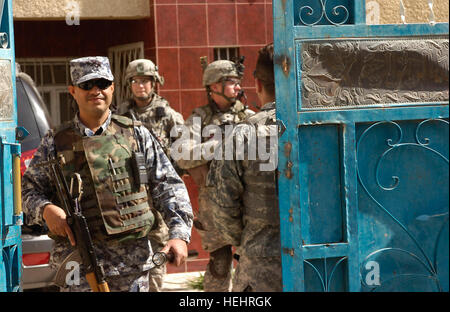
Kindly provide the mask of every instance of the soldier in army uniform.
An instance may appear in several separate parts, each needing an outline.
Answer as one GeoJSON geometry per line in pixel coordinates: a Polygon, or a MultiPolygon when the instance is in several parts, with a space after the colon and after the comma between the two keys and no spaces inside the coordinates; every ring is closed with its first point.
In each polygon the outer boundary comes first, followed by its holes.
{"type": "Polygon", "coordinates": [[[160,96],[155,92],[157,85],[164,85],[164,78],[158,73],[158,68],[151,60],[145,59],[138,59],[129,63],[126,72],[125,80],[130,86],[132,93],[132,98],[121,104],[118,113],[131,118],[135,117],[143,123],[143,125],[150,129],[160,142],[167,156],[172,142],[170,134],[171,129],[176,125],[183,125],[184,121],[182,115],[174,110],[166,99],[160,96]]]}
{"type": "MultiPolygon", "coordinates": [[[[206,186],[215,188],[215,192],[210,193],[211,200],[217,205],[212,205],[213,224],[220,234],[222,240],[229,244],[236,246],[239,254],[239,260],[233,280],[233,291],[282,291],[281,267],[280,231],[277,188],[276,163],[269,167],[268,160],[262,160],[259,153],[254,159],[249,158],[251,145],[244,145],[242,160],[212,160],[206,186]]],[[[275,109],[275,93],[273,65],[273,45],[268,45],[260,50],[254,75],[257,95],[263,107],[260,112],[249,118],[243,125],[253,128],[258,138],[258,144],[264,143],[266,152],[273,152],[277,150],[277,133],[275,109]]],[[[233,144],[238,137],[234,135],[229,137],[225,144],[233,144]]]]}
{"type": "MultiPolygon", "coordinates": [[[[134,120],[139,120],[160,142],[165,153],[170,158],[169,150],[172,140],[170,133],[171,129],[175,126],[184,124],[184,120],[181,114],[172,109],[168,101],[155,92],[157,84],[164,85],[164,78],[158,73],[158,67],[151,60],[145,59],[138,59],[129,63],[126,70],[125,81],[130,87],[133,96],[119,107],[118,113],[134,120]]],[[[150,232],[150,239],[154,251],[158,251],[164,247],[167,242],[168,236],[168,231],[163,221],[157,223],[161,226],[150,232]]],[[[153,268],[150,272],[150,291],[160,291],[166,271],[166,265],[153,268]]],[[[177,168],[176,163],[171,160],[177,172],[181,175],[181,170],[177,168]]],[[[156,219],[160,220],[158,214],[156,219]]]]}
{"type": "MultiPolygon", "coordinates": [[[[193,136],[202,132],[205,127],[209,125],[219,126],[237,124],[255,113],[237,100],[238,95],[241,90],[240,84],[243,73],[243,65],[227,60],[219,60],[211,63],[204,69],[203,78],[203,84],[207,92],[209,104],[195,108],[185,124],[193,136]]],[[[198,203],[199,211],[194,224],[202,240],[202,248],[210,253],[210,259],[204,276],[204,291],[229,292],[231,280],[232,251],[230,246],[216,239],[217,234],[211,224],[210,203],[208,199],[209,190],[205,187],[205,183],[210,161],[203,157],[195,161],[193,157],[177,160],[179,167],[187,170],[192,177],[199,189],[198,203]]],[[[199,148],[194,141],[184,142],[183,146],[189,149],[202,148],[206,145],[208,138],[203,138],[199,148]]]]}
{"type": "MultiPolygon", "coordinates": [[[[148,236],[149,231],[156,226],[155,219],[158,212],[162,216],[169,230],[169,239],[162,252],[174,254],[176,265],[180,265],[187,256],[187,245],[190,240],[193,215],[186,187],[174,169],[159,143],[141,123],[112,113],[110,109],[114,87],[109,61],[106,57],[85,57],[70,61],[70,72],[72,80],[69,91],[77,103],[78,111],[74,119],[47,133],[23,177],[22,192],[24,208],[29,224],[47,224],[51,235],[56,240],[50,262],[53,269],[63,269],[61,263],[68,257],[76,243],[65,213],[56,197],[55,187],[49,174],[49,169],[40,165],[51,158],[62,159],[62,171],[68,181],[75,171],[81,176],[83,183],[83,195],[80,202],[82,211],[87,220],[98,261],[102,265],[111,291],[148,291],[149,271],[154,265],[151,258],[153,253],[148,236]],[[136,160],[137,153],[142,156],[139,168],[147,168],[137,176],[130,164],[136,160]]],[[[90,291],[84,275],[80,273],[80,279],[61,286],[61,291],[90,291]]],[[[79,270],[84,270],[82,263],[79,270]]]]}

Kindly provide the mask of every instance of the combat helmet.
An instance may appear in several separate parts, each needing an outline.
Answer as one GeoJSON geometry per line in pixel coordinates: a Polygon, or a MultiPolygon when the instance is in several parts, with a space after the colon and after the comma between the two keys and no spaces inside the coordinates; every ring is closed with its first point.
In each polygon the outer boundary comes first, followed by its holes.
{"type": "Polygon", "coordinates": [[[200,58],[203,70],[203,78],[202,83],[206,90],[209,102],[213,103],[211,96],[212,93],[216,94],[226,99],[230,103],[234,104],[238,99],[245,97],[242,89],[236,98],[232,98],[225,95],[224,90],[225,83],[226,79],[231,78],[236,78],[241,79],[244,73],[245,66],[243,64],[245,58],[242,56],[234,62],[229,60],[218,60],[211,63],[207,66],[207,56],[200,58]],[[218,82],[222,82],[222,92],[216,92],[211,90],[210,85],[218,82]]]}
{"type": "Polygon", "coordinates": [[[126,70],[125,80],[129,82],[132,77],[139,76],[150,76],[154,78],[158,82],[162,85],[164,84],[164,78],[158,74],[158,68],[151,60],[145,59],[138,59],[129,63],[129,64],[126,70]]]}
{"type": "Polygon", "coordinates": [[[212,84],[220,81],[224,78],[230,77],[241,78],[243,74],[243,69],[241,72],[239,65],[231,61],[227,60],[219,60],[211,63],[206,67],[203,73],[203,79],[202,83],[204,87],[206,87],[212,84]]]}

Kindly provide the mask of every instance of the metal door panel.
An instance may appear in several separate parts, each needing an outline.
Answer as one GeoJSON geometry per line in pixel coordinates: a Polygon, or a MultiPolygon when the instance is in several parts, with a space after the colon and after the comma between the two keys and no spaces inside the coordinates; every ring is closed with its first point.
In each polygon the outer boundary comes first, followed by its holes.
{"type": "Polygon", "coordinates": [[[20,145],[16,140],[17,112],[15,86],[15,67],[12,4],[11,0],[2,0],[0,3],[0,35],[2,39],[0,50],[0,238],[0,292],[9,291],[19,291],[20,289],[22,251],[21,244],[21,226],[22,219],[20,203],[20,191],[13,191],[13,182],[15,182],[18,187],[20,179],[13,181],[14,176],[20,176],[20,145]],[[18,175],[13,174],[18,171],[18,175]],[[13,158],[15,165],[13,167],[13,158]]]}
{"type": "Polygon", "coordinates": [[[283,279],[284,291],[448,291],[448,62],[448,23],[392,25],[365,25],[365,1],[291,0],[293,1],[273,1],[277,116],[287,128],[279,140],[279,186],[283,279]]]}
{"type": "Polygon", "coordinates": [[[15,128],[5,128],[1,130],[2,132],[2,142],[0,154],[1,160],[0,169],[2,173],[2,200],[3,204],[2,215],[2,225],[5,227],[12,225],[14,221],[13,214],[12,204],[14,200],[13,194],[12,181],[12,155],[11,146],[10,146],[4,142],[14,142],[15,138],[13,134],[15,133],[15,128]]]}
{"type": "Polygon", "coordinates": [[[299,132],[300,160],[301,167],[305,171],[300,171],[299,175],[303,177],[308,177],[300,184],[302,185],[300,198],[306,198],[301,204],[301,208],[303,212],[302,227],[302,244],[306,245],[328,243],[336,243],[344,241],[343,232],[343,213],[342,215],[340,169],[336,164],[340,163],[339,125],[322,125],[324,126],[306,127],[300,127],[299,132]],[[304,149],[301,147],[311,147],[304,149]]]}
{"type": "Polygon", "coordinates": [[[357,125],[357,154],[359,230],[362,282],[367,278],[366,262],[376,261],[379,266],[381,279],[379,285],[364,285],[363,290],[394,290],[401,291],[410,290],[421,291],[448,290],[448,277],[443,279],[438,273],[442,274],[446,269],[442,261],[448,258],[448,235],[444,236],[448,229],[448,122],[439,119],[390,122],[357,125]],[[409,279],[417,282],[410,283],[409,279]]]}

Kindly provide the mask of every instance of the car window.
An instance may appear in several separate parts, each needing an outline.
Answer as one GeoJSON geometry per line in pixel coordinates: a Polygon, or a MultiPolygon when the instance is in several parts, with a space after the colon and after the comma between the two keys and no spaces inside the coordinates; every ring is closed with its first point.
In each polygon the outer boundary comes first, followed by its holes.
{"type": "Polygon", "coordinates": [[[37,90],[33,87],[25,80],[23,82],[24,87],[29,99],[31,107],[34,113],[35,118],[41,137],[45,135],[50,127],[48,112],[46,106],[43,101],[37,90]]]}
{"type": "Polygon", "coordinates": [[[39,95],[26,79],[19,77],[16,81],[18,108],[18,125],[24,127],[31,134],[22,141],[22,151],[26,151],[37,148],[39,146],[41,139],[46,133],[50,127],[47,114],[44,107],[41,99],[39,95]]]}
{"type": "Polygon", "coordinates": [[[21,143],[22,151],[27,151],[36,148],[39,144],[41,139],[41,135],[38,128],[33,110],[32,110],[30,102],[25,90],[23,83],[21,79],[17,79],[16,82],[17,102],[18,110],[18,125],[25,128],[30,134],[21,143]]]}

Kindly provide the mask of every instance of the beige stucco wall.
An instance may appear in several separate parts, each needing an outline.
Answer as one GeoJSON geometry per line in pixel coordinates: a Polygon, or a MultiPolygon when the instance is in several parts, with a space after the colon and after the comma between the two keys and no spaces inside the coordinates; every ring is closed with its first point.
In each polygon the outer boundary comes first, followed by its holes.
{"type": "Polygon", "coordinates": [[[68,14],[74,13],[74,6],[70,4],[74,3],[78,5],[80,14],[80,19],[116,19],[139,18],[150,17],[150,4],[149,0],[13,0],[13,11],[14,19],[18,20],[39,19],[47,19],[51,20],[56,19],[65,19],[68,14]]]}
{"type": "MultiPolygon", "coordinates": [[[[80,14],[80,19],[113,19],[142,18],[150,16],[150,0],[13,0],[13,12],[15,20],[28,19],[65,19],[70,10],[70,2],[79,4],[80,14]]],[[[367,16],[367,22],[370,24],[392,24],[401,23],[400,10],[400,0],[366,0],[367,16]]],[[[405,7],[405,15],[407,23],[418,23],[427,22],[430,15],[430,11],[428,5],[429,0],[403,0],[405,7]]],[[[433,0],[433,6],[436,22],[449,22],[449,0],[433,0]]]]}
{"type": "MultiPolygon", "coordinates": [[[[367,23],[372,24],[372,23],[379,24],[397,24],[402,23],[400,11],[400,0],[366,0],[367,23]],[[379,14],[377,18],[376,14],[377,8],[378,6],[379,14]],[[373,22],[375,18],[379,22],[373,22]]],[[[428,22],[430,17],[429,0],[402,0],[405,8],[405,19],[406,23],[424,23],[428,22]]],[[[433,9],[435,18],[435,22],[449,22],[449,0],[433,0],[433,9]]]]}

